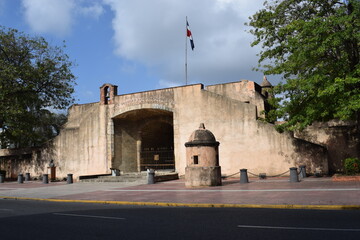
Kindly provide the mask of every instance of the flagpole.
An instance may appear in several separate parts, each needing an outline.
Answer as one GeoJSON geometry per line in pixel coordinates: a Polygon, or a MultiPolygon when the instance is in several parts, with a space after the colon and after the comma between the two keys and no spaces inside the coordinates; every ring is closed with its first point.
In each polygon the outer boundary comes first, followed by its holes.
{"type": "MultiPolygon", "coordinates": [[[[186,32],[185,37],[185,85],[187,85],[187,43],[188,39],[187,32],[186,32]]],[[[186,21],[185,25],[186,27],[186,31],[187,31],[187,15],[186,17],[186,21]]]]}

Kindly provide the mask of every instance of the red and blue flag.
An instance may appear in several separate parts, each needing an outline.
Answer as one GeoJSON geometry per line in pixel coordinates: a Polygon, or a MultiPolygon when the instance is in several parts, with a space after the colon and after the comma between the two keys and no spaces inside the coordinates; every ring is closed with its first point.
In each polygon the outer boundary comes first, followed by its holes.
{"type": "Polygon", "coordinates": [[[194,49],[194,43],[191,31],[189,27],[188,21],[186,22],[187,24],[187,37],[189,38],[190,42],[190,44],[193,51],[194,49]]]}

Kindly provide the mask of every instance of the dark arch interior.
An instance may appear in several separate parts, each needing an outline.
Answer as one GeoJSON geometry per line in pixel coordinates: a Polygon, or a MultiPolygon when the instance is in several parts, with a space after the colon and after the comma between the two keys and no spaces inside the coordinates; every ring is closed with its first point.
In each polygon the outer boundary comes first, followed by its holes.
{"type": "Polygon", "coordinates": [[[170,123],[162,122],[155,121],[145,125],[141,131],[141,139],[142,143],[141,158],[142,171],[146,170],[146,168],[161,169],[174,169],[174,148],[173,127],[170,123]]]}
{"type": "Polygon", "coordinates": [[[150,149],[155,150],[168,149],[172,149],[174,144],[173,133],[173,128],[171,124],[164,122],[155,122],[151,124],[148,124],[142,128],[141,132],[142,148],[148,150],[150,149]]]}
{"type": "Polygon", "coordinates": [[[112,163],[113,167],[123,169],[126,171],[144,171],[150,168],[152,169],[175,170],[174,146],[173,113],[169,111],[157,109],[140,109],[138,110],[134,110],[124,113],[113,118],[114,124],[114,149],[115,154],[112,163]]]}

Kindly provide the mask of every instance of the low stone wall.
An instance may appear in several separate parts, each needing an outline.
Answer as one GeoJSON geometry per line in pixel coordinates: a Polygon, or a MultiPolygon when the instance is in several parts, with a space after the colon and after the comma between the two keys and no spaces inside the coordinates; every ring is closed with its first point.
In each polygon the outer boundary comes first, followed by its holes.
{"type": "Polygon", "coordinates": [[[5,178],[9,178],[13,179],[17,178],[18,174],[30,173],[31,177],[35,177],[37,178],[41,177],[45,173],[49,173],[47,168],[51,159],[41,158],[41,150],[38,148],[25,148],[21,149],[0,149],[0,170],[6,171],[5,178]]]}
{"type": "Polygon", "coordinates": [[[328,152],[328,157],[329,173],[331,174],[343,171],[343,159],[350,157],[356,157],[360,158],[360,134],[358,128],[359,128],[355,122],[350,122],[338,121],[334,120],[329,122],[321,123],[315,123],[308,127],[304,131],[295,133],[295,137],[306,141],[324,146],[328,152]]]}

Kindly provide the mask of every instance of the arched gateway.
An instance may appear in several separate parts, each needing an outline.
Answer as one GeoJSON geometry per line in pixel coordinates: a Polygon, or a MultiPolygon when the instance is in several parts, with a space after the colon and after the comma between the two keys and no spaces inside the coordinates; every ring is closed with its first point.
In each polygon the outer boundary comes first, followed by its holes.
{"type": "Polygon", "coordinates": [[[144,171],[149,168],[158,169],[175,169],[174,148],[173,113],[166,110],[150,108],[142,108],[144,109],[131,110],[118,115],[113,118],[114,136],[114,156],[111,164],[113,168],[118,168],[126,172],[144,171]]]}

